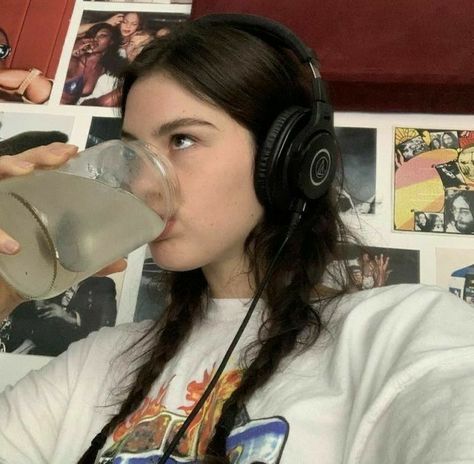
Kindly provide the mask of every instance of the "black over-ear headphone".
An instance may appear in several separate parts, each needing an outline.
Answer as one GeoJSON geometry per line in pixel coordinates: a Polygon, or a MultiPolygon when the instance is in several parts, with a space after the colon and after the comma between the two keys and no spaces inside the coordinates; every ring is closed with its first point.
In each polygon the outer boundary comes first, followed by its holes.
{"type": "Polygon", "coordinates": [[[290,211],[298,200],[310,201],[319,198],[328,191],[335,175],[338,150],[334,131],[333,110],[328,101],[325,86],[319,72],[317,59],[313,51],[308,47],[286,27],[277,22],[260,16],[235,14],[214,14],[201,17],[196,20],[201,23],[209,23],[228,24],[251,34],[272,45],[290,49],[302,63],[310,66],[313,77],[313,102],[311,108],[296,106],[285,109],[274,121],[257,155],[254,180],[257,197],[264,206],[274,211],[290,211]]]}

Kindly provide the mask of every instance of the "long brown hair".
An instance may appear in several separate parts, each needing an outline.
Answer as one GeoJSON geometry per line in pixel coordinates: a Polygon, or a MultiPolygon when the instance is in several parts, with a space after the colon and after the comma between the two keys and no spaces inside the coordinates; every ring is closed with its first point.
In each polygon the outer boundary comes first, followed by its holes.
{"type": "MultiPolygon", "coordinates": [[[[221,24],[206,25],[190,21],[149,44],[124,73],[122,81],[122,111],[125,111],[128,93],[138,78],[164,72],[197,97],[221,108],[253,134],[257,152],[274,120],[285,109],[295,105],[311,107],[311,80],[305,67],[296,62],[291,53],[237,28],[221,24]]],[[[260,328],[258,338],[248,353],[241,383],[225,403],[213,437],[208,447],[205,462],[227,462],[225,455],[225,442],[240,409],[252,394],[269,380],[285,356],[308,348],[317,340],[323,328],[321,313],[331,298],[318,294],[317,290],[329,262],[339,259],[340,243],[345,241],[346,233],[338,215],[333,189],[316,201],[310,203],[301,222],[284,250],[281,260],[270,280],[264,298],[268,309],[266,319],[260,328]]],[[[174,357],[192,329],[195,322],[206,315],[208,286],[201,269],[168,274],[168,284],[170,301],[162,319],[155,324],[148,334],[153,346],[143,355],[143,363],[119,411],[103,430],[108,433],[138,407],[169,360],[174,357]]],[[[259,286],[264,273],[286,234],[288,226],[288,214],[266,210],[263,218],[247,238],[245,245],[255,286],[259,286]]]]}

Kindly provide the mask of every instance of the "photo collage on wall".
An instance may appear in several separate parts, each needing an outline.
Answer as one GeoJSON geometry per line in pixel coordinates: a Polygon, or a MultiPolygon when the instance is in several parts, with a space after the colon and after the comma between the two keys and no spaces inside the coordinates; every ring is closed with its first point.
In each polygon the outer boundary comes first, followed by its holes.
{"type": "MultiPolygon", "coordinates": [[[[342,185],[337,194],[337,202],[343,221],[362,230],[363,247],[351,246],[347,251],[352,290],[362,290],[401,283],[424,283],[442,285],[470,303],[474,289],[474,256],[469,255],[465,238],[474,232],[474,129],[467,124],[444,124],[443,116],[433,126],[425,122],[422,115],[412,118],[417,124],[401,123],[400,115],[392,115],[390,120],[374,115],[362,125],[360,114],[335,114],[336,131],[343,161],[342,185]],[[445,242],[436,242],[456,235],[458,241],[453,248],[445,242]]],[[[0,69],[0,156],[56,141],[72,143],[83,149],[121,136],[117,76],[153,40],[159,40],[175,27],[189,18],[191,7],[190,0],[147,0],[133,1],[77,0],[67,15],[68,0],[57,0],[62,9],[44,13],[51,30],[60,32],[43,37],[41,51],[36,44],[37,34],[18,24],[30,24],[26,12],[0,18],[0,69]]],[[[54,356],[64,351],[70,343],[101,327],[127,322],[159,318],[166,306],[167,296],[164,288],[165,272],[154,263],[148,249],[143,248],[129,255],[127,270],[107,277],[92,277],[51,299],[25,302],[8,318],[0,322],[0,352],[54,356]]],[[[324,283],[330,286],[339,285],[327,272],[324,283]]]]}
{"type": "MultiPolygon", "coordinates": [[[[60,30],[58,37],[44,37],[43,49],[33,54],[23,45],[36,32],[25,27],[19,35],[18,24],[29,24],[28,15],[38,11],[19,11],[10,18],[3,15],[0,19],[0,45],[2,45],[0,59],[0,155],[11,155],[36,146],[57,142],[69,142],[84,149],[121,136],[121,124],[118,111],[119,92],[116,88],[117,76],[140,52],[151,40],[159,40],[175,26],[189,18],[191,1],[159,0],[134,2],[77,0],[68,17],[61,16],[70,2],[58,0],[58,11],[44,12],[44,21],[50,23],[51,30],[60,30]],[[61,43],[55,60],[56,42],[61,43]]],[[[90,277],[53,298],[45,300],[30,300],[19,305],[11,316],[0,322],[0,352],[49,356],[59,355],[73,342],[104,326],[112,326],[127,319],[129,311],[121,311],[122,297],[130,299],[131,288],[125,282],[132,282],[138,289],[142,264],[138,270],[133,268],[105,277],[90,277]],[[126,279],[127,271],[137,275],[135,279],[126,279]]]]}

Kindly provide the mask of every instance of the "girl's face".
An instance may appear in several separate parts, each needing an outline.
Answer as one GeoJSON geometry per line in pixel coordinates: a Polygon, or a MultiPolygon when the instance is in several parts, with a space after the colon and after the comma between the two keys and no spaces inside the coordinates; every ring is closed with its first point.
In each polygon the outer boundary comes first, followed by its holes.
{"type": "Polygon", "coordinates": [[[161,236],[150,244],[151,254],[159,266],[171,270],[188,270],[202,267],[205,274],[229,276],[246,269],[243,248],[245,239],[262,217],[263,209],[256,197],[253,184],[254,146],[251,133],[221,109],[200,100],[172,79],[162,74],[153,74],[137,80],[131,89],[127,99],[123,125],[124,137],[131,136],[152,144],[160,153],[168,158],[173,166],[179,182],[180,196],[177,212],[161,236]]]}
{"type": "Polygon", "coordinates": [[[104,28],[99,30],[94,37],[94,45],[93,52],[97,53],[106,51],[112,44],[112,34],[109,30],[104,28]]]}
{"type": "Polygon", "coordinates": [[[138,29],[140,21],[138,15],[135,13],[128,13],[124,15],[123,21],[120,24],[120,30],[122,37],[127,38],[134,34],[138,29]]]}

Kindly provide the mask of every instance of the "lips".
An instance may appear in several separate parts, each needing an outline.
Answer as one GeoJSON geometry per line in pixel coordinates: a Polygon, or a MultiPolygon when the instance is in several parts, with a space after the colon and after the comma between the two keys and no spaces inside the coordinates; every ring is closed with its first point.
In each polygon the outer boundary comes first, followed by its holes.
{"type": "Polygon", "coordinates": [[[172,218],[168,220],[165,227],[160,235],[154,241],[154,242],[159,241],[161,241],[167,238],[168,238],[175,223],[176,222],[175,219],[172,218]]]}

